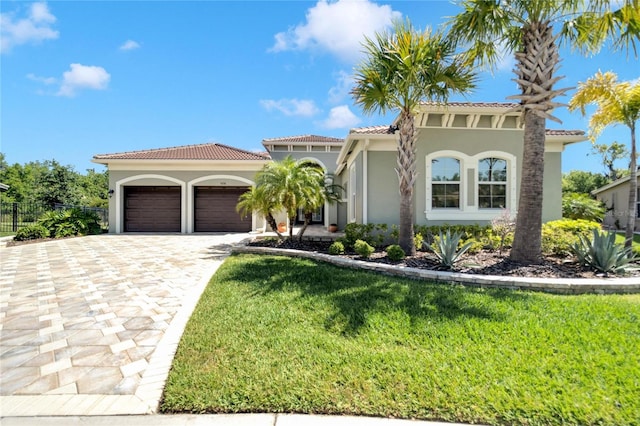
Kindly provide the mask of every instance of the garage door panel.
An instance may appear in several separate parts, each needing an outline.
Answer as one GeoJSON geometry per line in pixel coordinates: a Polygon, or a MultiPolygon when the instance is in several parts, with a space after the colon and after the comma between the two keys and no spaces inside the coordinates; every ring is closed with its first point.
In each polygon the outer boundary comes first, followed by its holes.
{"type": "Polygon", "coordinates": [[[181,232],[181,204],[180,187],[125,187],[125,231],[132,232],[181,232]]]}
{"type": "Polygon", "coordinates": [[[247,232],[251,230],[251,216],[246,217],[242,217],[236,211],[236,207],[239,197],[248,189],[245,187],[195,187],[195,232],[247,232]]]}

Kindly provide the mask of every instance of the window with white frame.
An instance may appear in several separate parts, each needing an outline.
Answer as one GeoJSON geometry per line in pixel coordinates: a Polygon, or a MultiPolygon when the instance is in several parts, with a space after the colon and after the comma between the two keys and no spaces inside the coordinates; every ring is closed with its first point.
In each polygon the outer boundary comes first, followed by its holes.
{"type": "Polygon", "coordinates": [[[507,160],[494,157],[488,157],[479,160],[478,165],[478,206],[482,209],[504,209],[507,205],[507,160]]]}
{"type": "Polygon", "coordinates": [[[431,204],[432,208],[452,208],[459,209],[461,197],[461,167],[460,160],[450,157],[438,157],[431,160],[431,204]]]}

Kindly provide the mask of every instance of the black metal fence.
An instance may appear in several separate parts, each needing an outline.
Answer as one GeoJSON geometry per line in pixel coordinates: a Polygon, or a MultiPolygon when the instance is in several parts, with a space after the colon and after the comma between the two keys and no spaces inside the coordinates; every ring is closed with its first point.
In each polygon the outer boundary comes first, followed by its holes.
{"type": "Polygon", "coordinates": [[[100,218],[101,225],[104,229],[108,229],[108,209],[103,208],[76,206],[57,204],[52,208],[43,204],[33,203],[21,203],[0,201],[0,232],[10,233],[17,232],[19,229],[29,225],[35,224],[38,220],[45,212],[53,210],[65,210],[73,208],[79,208],[86,212],[89,211],[96,213],[100,218]]]}

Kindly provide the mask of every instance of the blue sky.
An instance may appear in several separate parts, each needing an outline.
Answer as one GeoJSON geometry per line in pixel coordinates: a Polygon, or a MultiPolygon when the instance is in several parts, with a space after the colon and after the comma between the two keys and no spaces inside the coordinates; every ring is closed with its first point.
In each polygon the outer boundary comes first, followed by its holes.
{"type": "MultiPolygon", "coordinates": [[[[362,36],[389,28],[393,19],[408,17],[417,28],[436,27],[458,12],[458,7],[447,1],[399,1],[375,2],[367,0],[313,1],[102,1],[51,1],[44,3],[5,0],[1,1],[1,76],[0,149],[10,164],[54,159],[83,173],[87,168],[104,169],[89,160],[97,154],[211,142],[218,142],[249,150],[262,150],[262,139],[307,134],[344,137],[352,127],[388,124],[392,117],[364,116],[348,95],[354,66],[360,61],[362,36]]],[[[561,75],[567,75],[557,87],[575,86],[600,70],[616,72],[621,80],[636,80],[640,75],[638,59],[606,51],[589,59],[563,49],[561,75]]],[[[497,74],[482,73],[478,89],[466,98],[456,97],[451,100],[504,101],[506,96],[517,93],[516,85],[511,81],[513,60],[507,58],[497,74]]],[[[563,171],[575,169],[603,171],[598,158],[590,154],[589,141],[568,148],[563,155],[563,171]]],[[[587,119],[564,108],[555,111],[564,124],[547,123],[552,128],[587,130],[587,119]]],[[[628,129],[621,126],[603,132],[599,143],[630,142],[628,129]]]]}

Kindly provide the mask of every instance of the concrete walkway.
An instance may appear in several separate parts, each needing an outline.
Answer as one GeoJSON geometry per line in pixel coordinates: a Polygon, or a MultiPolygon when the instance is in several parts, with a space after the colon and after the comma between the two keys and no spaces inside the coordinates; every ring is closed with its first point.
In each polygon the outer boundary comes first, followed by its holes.
{"type": "Polygon", "coordinates": [[[0,416],[39,416],[148,414],[156,411],[174,354],[187,321],[208,281],[234,245],[248,238],[249,234],[205,235],[101,235],[0,248],[0,416]]]}
{"type": "Polygon", "coordinates": [[[6,418],[2,419],[2,426],[154,426],[465,426],[461,424],[380,418],[364,417],[285,414],[222,414],[220,415],[162,415],[140,416],[106,416],[84,417],[40,417],[36,418],[20,417],[6,418]]]}

